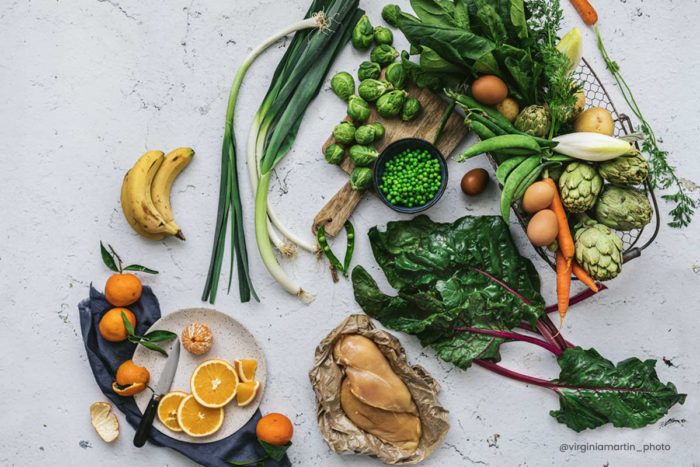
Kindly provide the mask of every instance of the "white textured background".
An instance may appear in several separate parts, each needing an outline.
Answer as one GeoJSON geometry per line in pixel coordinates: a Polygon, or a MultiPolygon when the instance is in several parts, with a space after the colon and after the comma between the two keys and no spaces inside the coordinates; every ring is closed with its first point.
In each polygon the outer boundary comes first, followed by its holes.
{"type": "MultiPolygon", "coordinates": [[[[164,314],[181,307],[198,306],[209,259],[218,189],[219,155],[227,94],[237,65],[254,45],[304,12],[308,2],[259,0],[140,2],[136,0],[3,0],[0,4],[0,139],[2,143],[0,181],[0,305],[2,312],[0,383],[0,465],[48,465],[157,466],[190,464],[184,457],[165,449],[131,447],[133,432],[120,415],[123,436],[111,446],[101,442],[88,422],[89,403],[105,398],[95,386],[80,336],[77,303],[87,295],[91,280],[100,290],[109,273],[99,259],[98,241],[110,242],[126,258],[161,270],[161,275],[144,281],[156,289],[164,314]],[[118,198],[122,175],[145,149],[167,149],[191,145],[198,154],[174,189],[174,208],[189,240],[149,243],[132,232],[121,215],[118,198]]],[[[688,230],[663,229],[655,245],[627,267],[607,292],[571,310],[564,333],[579,346],[593,346],[614,362],[630,356],[671,360],[674,366],[658,363],[661,380],[672,380],[690,397],[660,422],[641,430],[604,428],[576,435],[547,414],[559,405],[554,394],[507,380],[474,367],[468,373],[443,363],[411,337],[400,335],[411,361],[425,366],[442,384],[441,402],[451,411],[452,428],[440,449],[424,464],[433,466],[484,465],[688,466],[700,463],[698,448],[698,304],[700,300],[700,219],[688,230]],[[669,453],[561,453],[559,444],[577,442],[670,443],[669,453]]],[[[304,306],[280,290],[265,273],[254,246],[251,201],[246,177],[242,175],[253,274],[262,303],[240,305],[236,296],[221,295],[216,307],[244,322],[258,337],[267,354],[270,373],[262,410],[286,412],[297,428],[290,456],[296,465],[377,465],[365,457],[340,457],[328,451],[315,422],[313,395],[307,376],[316,344],[350,312],[358,311],[348,282],[332,285],[325,266],[308,255],[285,267],[318,296],[312,306],[304,306]]],[[[700,172],[696,145],[700,128],[697,91],[700,73],[696,18],[700,15],[698,0],[622,0],[597,2],[606,42],[696,199],[700,172]]],[[[294,150],[278,169],[270,197],[291,225],[306,234],[313,215],[346,178],[323,161],[318,148],[345,110],[326,87],[308,111],[294,150]]],[[[498,189],[493,186],[480,199],[464,201],[457,184],[466,167],[451,164],[453,177],[443,202],[429,213],[434,220],[449,221],[466,214],[497,214],[498,189]]],[[[238,106],[238,135],[246,133],[283,48],[272,48],[251,70],[238,106]]],[[[397,217],[374,199],[365,200],[353,220],[359,235],[356,260],[378,275],[365,234],[369,227],[397,217]]],[[[505,350],[505,364],[534,375],[556,377],[556,366],[549,355],[515,344],[505,350]]],[[[602,66],[590,31],[585,32],[585,55],[592,60],[621,108],[620,97],[602,66]]],[[[365,56],[347,47],[334,69],[353,71],[365,56]]],[[[548,302],[553,299],[553,273],[540,266],[548,302]]],[[[364,0],[363,5],[377,25],[382,2],[364,0]]],[[[567,25],[581,25],[566,1],[567,25]]],[[[513,229],[526,255],[533,255],[517,227],[513,229]]],[[[486,165],[482,158],[468,165],[486,165]]]]}

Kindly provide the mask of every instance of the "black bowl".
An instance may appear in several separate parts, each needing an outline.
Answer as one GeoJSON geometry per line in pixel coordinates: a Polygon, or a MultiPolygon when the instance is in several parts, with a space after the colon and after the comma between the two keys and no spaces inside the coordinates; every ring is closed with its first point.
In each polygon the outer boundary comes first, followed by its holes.
{"type": "Polygon", "coordinates": [[[405,138],[394,142],[387,146],[379,156],[375,164],[373,180],[374,188],[377,195],[381,201],[392,209],[400,213],[413,214],[427,210],[438,202],[445,192],[448,180],[448,170],[446,160],[436,146],[424,140],[416,138],[405,138]],[[385,170],[385,166],[387,162],[402,152],[408,149],[423,149],[428,151],[433,157],[439,161],[441,176],[441,183],[440,187],[433,198],[424,205],[412,207],[398,206],[392,204],[385,196],[379,187],[382,178],[385,170]]]}

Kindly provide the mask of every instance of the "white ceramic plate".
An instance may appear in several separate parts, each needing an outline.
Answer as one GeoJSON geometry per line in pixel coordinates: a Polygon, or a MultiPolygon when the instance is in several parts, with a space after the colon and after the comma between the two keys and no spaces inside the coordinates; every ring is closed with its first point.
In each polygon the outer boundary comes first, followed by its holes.
{"type": "MultiPolygon", "coordinates": [[[[190,394],[190,378],[195,368],[205,360],[217,358],[225,360],[231,363],[236,359],[255,359],[258,363],[256,378],[260,383],[260,389],[254,401],[246,407],[238,407],[235,399],[225,407],[225,418],[222,427],[211,436],[200,438],[193,438],[182,432],[173,432],[163,425],[156,416],[153,427],[165,435],[178,440],[193,443],[207,443],[217,441],[229,436],[244,426],[254,414],[259,405],[266,381],[266,364],[263,352],[252,334],[240,323],[228,315],[212,309],[198,308],[189,308],[170,313],[159,320],[148,330],[168,330],[181,335],[183,329],[192,322],[206,323],[211,328],[213,335],[213,345],[209,352],[201,356],[194,355],[182,348],[176,374],[170,391],[183,391],[190,394]]],[[[137,346],[133,359],[136,364],[147,368],[150,373],[152,386],[157,383],[166,361],[165,357],[158,353],[147,349],[142,346],[137,346]]],[[[151,397],[151,390],[146,390],[134,396],[138,407],[143,413],[151,397]]]]}

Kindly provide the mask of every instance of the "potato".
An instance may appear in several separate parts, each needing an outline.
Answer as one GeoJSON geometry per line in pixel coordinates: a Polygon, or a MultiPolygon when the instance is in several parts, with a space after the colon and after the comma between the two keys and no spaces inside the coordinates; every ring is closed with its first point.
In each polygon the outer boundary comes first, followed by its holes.
{"type": "Polygon", "coordinates": [[[508,97],[499,103],[496,107],[497,111],[503,115],[507,119],[512,123],[515,121],[520,112],[519,104],[515,99],[508,97]]]}
{"type": "Polygon", "coordinates": [[[573,109],[574,118],[580,114],[585,108],[586,100],[586,96],[584,91],[580,88],[575,95],[577,99],[573,109]]]}
{"type": "Polygon", "coordinates": [[[613,136],[614,132],[614,122],[611,114],[608,110],[598,107],[592,107],[581,113],[574,121],[574,132],[591,132],[603,134],[609,136],[613,136]]]}

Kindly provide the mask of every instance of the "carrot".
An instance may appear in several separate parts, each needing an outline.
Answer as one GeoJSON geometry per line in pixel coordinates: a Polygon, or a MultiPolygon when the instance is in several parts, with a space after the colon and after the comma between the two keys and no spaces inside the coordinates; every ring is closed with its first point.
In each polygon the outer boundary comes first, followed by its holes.
{"type": "Polygon", "coordinates": [[[567,262],[563,255],[558,250],[556,257],[557,294],[557,298],[558,310],[560,318],[560,329],[563,324],[569,306],[571,282],[571,264],[567,264],[567,262]]]}
{"type": "Polygon", "coordinates": [[[575,261],[572,261],[572,271],[575,276],[585,285],[589,287],[593,292],[597,293],[599,292],[599,288],[594,279],[575,261]]]}
{"type": "Polygon", "coordinates": [[[574,243],[565,210],[560,197],[557,185],[552,178],[547,177],[543,180],[553,188],[555,195],[550,208],[555,214],[557,218],[559,230],[557,237],[558,247],[566,261],[567,267],[570,268],[574,255],[574,243]]]}
{"type": "Polygon", "coordinates": [[[596,11],[593,7],[588,0],[570,0],[572,4],[586,25],[592,26],[597,23],[598,19],[598,15],[596,11]]]}

